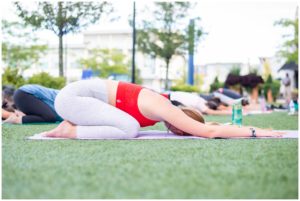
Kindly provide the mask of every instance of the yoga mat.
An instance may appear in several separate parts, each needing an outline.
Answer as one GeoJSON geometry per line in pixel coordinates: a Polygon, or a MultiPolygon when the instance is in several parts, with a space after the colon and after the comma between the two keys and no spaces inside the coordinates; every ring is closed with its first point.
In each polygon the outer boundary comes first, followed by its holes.
{"type": "MultiPolygon", "coordinates": [[[[135,140],[154,139],[209,139],[207,138],[191,136],[179,136],[174,134],[170,132],[154,130],[149,130],[147,131],[141,131],[139,132],[137,137],[135,138],[131,138],[128,140],[135,140]]],[[[46,137],[42,136],[42,133],[41,133],[31,136],[26,138],[26,139],[33,140],[66,140],[69,138],[54,138],[46,137]]],[[[284,135],[280,138],[298,138],[298,131],[296,130],[282,130],[280,131],[288,133],[284,135]]],[[[241,139],[241,138],[245,139],[246,138],[251,139],[251,137],[238,137],[236,138],[227,138],[230,139],[241,139]]],[[[277,137],[258,137],[257,139],[275,138],[279,138],[277,137]]],[[[98,140],[104,140],[102,139],[95,139],[98,140]]],[[[88,139],[91,140],[96,140],[94,139],[88,139]]]]}
{"type": "Polygon", "coordinates": [[[270,114],[273,112],[271,111],[263,111],[257,110],[259,111],[251,111],[242,113],[244,114],[244,116],[250,115],[263,114],[270,114]]]}

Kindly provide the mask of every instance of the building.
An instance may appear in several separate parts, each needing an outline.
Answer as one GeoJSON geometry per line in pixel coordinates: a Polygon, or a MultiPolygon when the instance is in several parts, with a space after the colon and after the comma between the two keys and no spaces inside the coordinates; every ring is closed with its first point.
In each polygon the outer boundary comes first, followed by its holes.
{"type": "MultiPolygon", "coordinates": [[[[121,50],[131,61],[132,53],[132,30],[103,30],[101,31],[91,31],[83,32],[83,38],[82,42],[78,44],[78,41],[68,41],[64,46],[64,64],[67,82],[70,82],[81,79],[83,69],[86,68],[79,63],[80,59],[88,57],[89,51],[95,48],[100,49],[116,49],[121,50]]],[[[255,66],[245,63],[211,63],[203,65],[199,65],[195,64],[195,72],[201,80],[202,86],[200,87],[202,91],[209,91],[210,84],[213,82],[216,76],[219,78],[219,81],[224,82],[228,74],[233,67],[237,67],[241,68],[241,75],[247,74],[253,67],[257,69],[260,75],[264,72],[264,63],[258,58],[258,64],[255,66]]],[[[162,91],[164,87],[166,71],[164,60],[136,51],[136,66],[139,70],[141,79],[143,80],[143,85],[157,91],[162,91]]],[[[50,45],[49,49],[45,57],[40,59],[40,65],[36,65],[24,72],[24,76],[28,77],[35,73],[43,71],[48,72],[54,76],[58,76],[58,45],[50,45]]],[[[186,59],[181,56],[174,56],[171,61],[169,69],[169,87],[176,80],[182,80],[185,75],[186,77],[187,65],[186,59]]],[[[275,79],[279,77],[277,71],[281,65],[275,58],[266,58],[271,68],[275,79]]]]}
{"type": "MultiPolygon", "coordinates": [[[[104,31],[91,31],[83,33],[83,44],[74,44],[69,41],[64,46],[64,61],[65,73],[67,78],[67,82],[70,82],[81,79],[82,71],[85,67],[80,65],[79,60],[88,57],[89,50],[97,48],[98,49],[117,49],[122,51],[130,60],[132,56],[132,32],[129,30],[106,30],[104,31]]],[[[136,54],[136,67],[140,70],[140,75],[143,81],[143,85],[152,89],[159,91],[163,90],[164,86],[166,68],[165,67],[165,62],[161,59],[149,56],[137,51],[136,54]]],[[[40,59],[40,65],[37,65],[27,70],[24,74],[25,77],[28,77],[35,73],[44,71],[49,73],[54,76],[58,76],[58,45],[50,45],[49,49],[47,52],[46,56],[40,59]]],[[[176,55],[171,61],[169,69],[169,79],[171,80],[181,79],[183,75],[183,70],[186,66],[184,58],[176,55]]]]}

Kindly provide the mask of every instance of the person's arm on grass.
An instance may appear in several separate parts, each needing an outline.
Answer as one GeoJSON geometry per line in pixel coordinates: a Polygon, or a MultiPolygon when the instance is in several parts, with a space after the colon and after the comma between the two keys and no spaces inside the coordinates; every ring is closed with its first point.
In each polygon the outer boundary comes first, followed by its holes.
{"type": "Polygon", "coordinates": [[[232,111],[226,110],[213,110],[209,108],[204,111],[202,112],[209,115],[231,115],[232,113],[232,111]]]}
{"type": "MultiPolygon", "coordinates": [[[[156,112],[159,113],[160,117],[165,121],[179,129],[185,132],[195,136],[210,138],[214,138],[219,137],[223,138],[246,137],[252,137],[252,130],[248,127],[240,127],[225,125],[207,125],[199,122],[191,118],[184,114],[180,109],[176,107],[171,105],[168,101],[166,101],[160,105],[156,112]]],[[[257,137],[277,137],[281,136],[281,133],[271,131],[257,128],[255,128],[255,133],[257,137]]]]}

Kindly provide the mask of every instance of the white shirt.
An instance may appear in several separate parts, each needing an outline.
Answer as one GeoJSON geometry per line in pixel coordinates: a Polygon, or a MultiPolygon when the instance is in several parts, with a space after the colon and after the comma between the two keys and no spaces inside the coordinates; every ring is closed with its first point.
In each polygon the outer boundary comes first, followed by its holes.
{"type": "Polygon", "coordinates": [[[175,100],[189,107],[193,107],[197,109],[201,112],[205,112],[208,108],[206,105],[207,101],[201,97],[199,95],[187,92],[176,91],[170,93],[170,100],[175,100]]]}

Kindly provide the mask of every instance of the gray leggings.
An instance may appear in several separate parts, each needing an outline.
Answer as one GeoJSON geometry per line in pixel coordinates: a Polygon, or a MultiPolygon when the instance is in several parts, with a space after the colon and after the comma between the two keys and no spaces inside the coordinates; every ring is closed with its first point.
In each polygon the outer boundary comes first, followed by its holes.
{"type": "Polygon", "coordinates": [[[57,113],[64,119],[76,125],[77,125],[77,139],[123,139],[136,137],[140,126],[135,118],[113,106],[108,104],[108,98],[106,84],[102,79],[92,79],[90,80],[83,80],[71,83],[62,89],[58,94],[55,100],[55,108],[57,113]]]}

